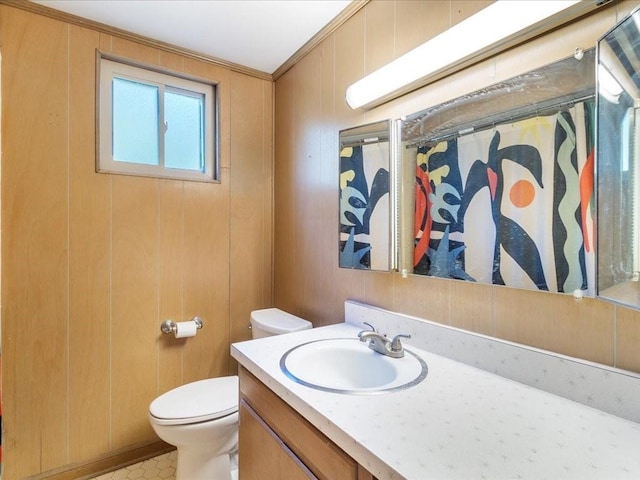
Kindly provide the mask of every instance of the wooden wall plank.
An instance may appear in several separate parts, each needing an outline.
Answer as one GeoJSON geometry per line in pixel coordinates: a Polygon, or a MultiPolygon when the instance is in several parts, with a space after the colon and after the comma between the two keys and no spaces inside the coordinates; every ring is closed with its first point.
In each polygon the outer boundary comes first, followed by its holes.
{"type": "Polygon", "coordinates": [[[159,266],[158,238],[159,208],[158,201],[159,179],[113,175],[112,180],[112,259],[111,276],[112,280],[111,311],[112,429],[112,448],[120,448],[140,442],[151,441],[154,437],[147,418],[148,406],[157,394],[157,364],[156,341],[159,324],[158,274],[159,266]]]}
{"type": "Polygon", "coordinates": [[[110,371],[110,267],[111,201],[109,176],[95,174],[95,107],[86,100],[94,96],[95,49],[99,42],[99,34],[73,25],[70,32],[69,106],[70,110],[69,153],[70,157],[69,190],[70,241],[69,250],[70,276],[69,317],[69,407],[70,413],[69,428],[72,433],[69,437],[70,462],[74,463],[97,457],[110,449],[110,403],[109,396],[111,384],[110,371]]]}
{"type": "MultiPolygon", "coordinates": [[[[336,105],[340,96],[335,85],[335,75],[336,41],[335,37],[330,37],[321,45],[321,60],[322,64],[321,75],[322,83],[321,87],[322,105],[321,140],[322,154],[321,167],[322,191],[320,240],[320,256],[324,271],[325,278],[320,287],[318,296],[323,299],[333,298],[334,293],[334,270],[338,264],[338,225],[333,228],[329,228],[333,223],[339,209],[339,203],[338,192],[335,188],[338,180],[339,162],[339,139],[337,133],[336,105]]],[[[322,317],[338,319],[343,317],[343,306],[336,302],[326,302],[323,310],[327,313],[322,317]]],[[[321,325],[324,321],[316,321],[315,326],[321,325]]]]}
{"type": "Polygon", "coordinates": [[[272,181],[272,106],[271,83],[233,73],[231,85],[231,128],[240,134],[234,136],[231,143],[232,159],[232,173],[230,181],[230,294],[231,336],[233,342],[252,338],[247,327],[252,309],[271,307],[272,301],[270,289],[271,275],[272,181]]]}
{"type": "Polygon", "coordinates": [[[396,6],[396,13],[395,58],[399,57],[430,39],[441,33],[451,26],[451,0],[434,0],[426,2],[395,2],[396,6]]]}
{"type": "Polygon", "coordinates": [[[496,0],[451,0],[451,26],[455,25],[485,8],[496,0]]]}
{"type": "Polygon", "coordinates": [[[322,183],[322,158],[321,129],[307,129],[306,122],[315,125],[322,124],[322,72],[321,51],[316,49],[301,60],[296,71],[295,93],[297,101],[296,115],[292,134],[295,140],[295,157],[304,160],[297,162],[293,170],[293,196],[295,208],[293,217],[296,233],[296,248],[290,252],[296,265],[296,273],[300,299],[305,306],[298,313],[305,318],[313,316],[315,312],[321,311],[325,300],[317,294],[324,279],[320,276],[306,274],[307,271],[317,271],[322,269],[321,244],[322,183]]]}
{"type": "Polygon", "coordinates": [[[111,52],[117,55],[122,56],[128,59],[147,64],[156,65],[160,64],[160,52],[157,50],[149,46],[139,44],[116,36],[112,36],[110,42],[111,52]]]}
{"type": "MultiPolygon", "coordinates": [[[[274,95],[274,86],[272,82],[262,82],[262,97],[263,113],[262,126],[263,162],[263,177],[261,182],[262,190],[262,201],[254,207],[262,209],[263,227],[261,235],[256,239],[263,255],[261,265],[261,284],[262,295],[260,303],[252,306],[252,310],[272,306],[274,297],[273,279],[274,251],[274,240],[273,236],[274,224],[274,119],[275,112],[274,95]]],[[[244,319],[238,319],[232,315],[232,320],[242,329],[244,319]]],[[[236,336],[232,334],[232,340],[236,341],[236,336]]],[[[235,268],[234,263],[231,268],[235,268]]]]}
{"type": "Polygon", "coordinates": [[[365,74],[368,74],[390,62],[395,58],[394,54],[395,44],[394,38],[395,30],[395,14],[397,2],[373,2],[367,7],[366,16],[366,35],[367,41],[365,45],[365,74]]]}
{"type": "Polygon", "coordinates": [[[628,369],[633,371],[640,372],[640,350],[637,345],[640,345],[640,311],[630,309],[619,306],[615,306],[615,316],[616,326],[615,331],[617,348],[616,353],[615,366],[619,368],[628,369]]]}
{"type": "Polygon", "coordinates": [[[614,356],[613,325],[614,308],[612,304],[585,297],[580,303],[574,301],[573,296],[527,290],[521,290],[505,288],[495,288],[495,333],[497,337],[605,364],[612,365],[614,356]]]}
{"type": "Polygon", "coordinates": [[[274,236],[280,240],[274,243],[274,295],[275,303],[282,309],[292,311],[296,306],[296,299],[298,292],[296,284],[296,268],[301,268],[295,262],[290,252],[295,250],[296,234],[295,226],[292,220],[295,210],[293,163],[289,159],[295,157],[293,132],[295,117],[295,85],[296,77],[295,68],[282,75],[276,85],[275,100],[275,118],[274,171],[274,236]]]}
{"type": "Polygon", "coordinates": [[[221,184],[210,184],[191,182],[185,182],[185,255],[184,309],[186,317],[201,316],[205,325],[194,338],[187,339],[184,352],[184,383],[205,378],[226,375],[229,370],[229,203],[228,195],[229,189],[228,169],[222,168],[221,184]]]}
{"type": "Polygon", "coordinates": [[[185,236],[189,233],[184,230],[184,182],[173,180],[159,180],[159,228],[158,232],[159,264],[159,315],[156,333],[158,349],[158,395],[183,384],[183,354],[185,342],[189,339],[177,339],[171,334],[163,334],[160,329],[161,323],[168,319],[177,322],[186,320],[184,311],[185,247],[185,236]]]}
{"type": "Polygon", "coordinates": [[[60,23],[3,7],[1,13],[0,27],[3,51],[2,112],[3,119],[2,196],[2,273],[4,401],[4,463],[7,478],[17,478],[64,463],[68,455],[68,404],[66,395],[68,382],[68,305],[68,233],[67,189],[68,163],[68,98],[67,77],[68,55],[68,27],[60,23]]]}

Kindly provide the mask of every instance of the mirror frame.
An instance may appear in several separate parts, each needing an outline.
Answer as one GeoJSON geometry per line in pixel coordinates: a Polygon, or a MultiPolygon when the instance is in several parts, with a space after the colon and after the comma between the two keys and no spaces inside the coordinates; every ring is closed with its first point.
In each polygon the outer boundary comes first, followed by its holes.
{"type": "Polygon", "coordinates": [[[633,11],[602,36],[597,43],[597,133],[596,137],[597,159],[597,294],[599,298],[631,308],[640,309],[640,207],[640,111],[640,71],[635,68],[640,60],[640,7],[636,7],[633,11]]]}
{"type": "Polygon", "coordinates": [[[395,154],[395,137],[392,133],[390,120],[385,120],[339,131],[339,261],[339,267],[363,270],[388,271],[395,269],[397,244],[395,231],[396,205],[396,191],[395,154]]]}

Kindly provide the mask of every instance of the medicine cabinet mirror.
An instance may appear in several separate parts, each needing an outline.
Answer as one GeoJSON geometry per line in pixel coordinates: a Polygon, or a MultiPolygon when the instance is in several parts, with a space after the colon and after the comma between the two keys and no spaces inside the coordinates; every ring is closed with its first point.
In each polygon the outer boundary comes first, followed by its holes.
{"type": "Polygon", "coordinates": [[[393,268],[394,248],[394,228],[391,220],[393,212],[392,188],[390,121],[384,121],[340,131],[339,204],[339,267],[346,268],[387,271],[393,268]]]}
{"type": "Polygon", "coordinates": [[[595,52],[578,50],[573,56],[411,115],[401,122],[400,145],[400,179],[399,267],[403,272],[530,289],[595,295],[595,260],[592,211],[594,201],[595,52]]]}
{"type": "Polygon", "coordinates": [[[599,40],[597,47],[597,104],[598,210],[597,214],[598,250],[598,295],[602,298],[640,309],[640,123],[640,34],[637,26],[640,21],[640,10],[636,9],[599,40]]]}

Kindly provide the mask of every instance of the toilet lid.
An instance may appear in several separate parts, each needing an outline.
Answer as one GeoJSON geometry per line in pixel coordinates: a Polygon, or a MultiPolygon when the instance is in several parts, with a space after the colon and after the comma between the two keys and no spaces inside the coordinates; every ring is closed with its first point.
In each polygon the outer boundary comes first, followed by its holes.
{"type": "Polygon", "coordinates": [[[165,424],[185,424],[201,422],[223,417],[238,411],[238,376],[230,376],[202,380],[186,384],[164,393],[151,402],[149,409],[150,415],[165,424]]]}
{"type": "Polygon", "coordinates": [[[260,328],[275,334],[281,334],[303,330],[312,328],[312,323],[308,321],[288,313],[277,308],[269,308],[252,311],[250,320],[253,326],[254,322],[260,328]]]}

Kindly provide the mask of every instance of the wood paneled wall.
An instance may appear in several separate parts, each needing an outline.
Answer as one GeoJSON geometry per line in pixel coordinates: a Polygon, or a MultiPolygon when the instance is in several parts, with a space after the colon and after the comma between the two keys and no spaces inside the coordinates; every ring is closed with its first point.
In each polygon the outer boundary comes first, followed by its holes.
{"type": "Polygon", "coordinates": [[[218,66],[0,4],[0,45],[2,57],[1,258],[3,355],[3,479],[12,480],[80,464],[157,441],[147,419],[148,403],[159,394],[184,382],[236,372],[229,355],[230,342],[250,338],[247,326],[250,310],[272,306],[273,128],[273,82],[234,72],[218,66]],[[221,183],[210,184],[95,173],[95,49],[218,82],[219,88],[221,183]],[[179,340],[159,332],[163,319],[185,320],[197,315],[204,319],[204,328],[193,338],[179,340]]]}
{"type": "Polygon", "coordinates": [[[586,49],[595,46],[597,39],[637,5],[638,1],[620,1],[601,8],[597,12],[389,103],[368,111],[350,111],[344,99],[347,86],[486,6],[491,1],[383,1],[373,0],[276,82],[275,159],[276,168],[275,187],[277,209],[275,213],[275,304],[312,321],[316,326],[342,321],[344,300],[352,299],[473,331],[557,352],[640,372],[640,314],[599,300],[586,298],[578,303],[569,295],[554,294],[410,275],[404,279],[398,274],[338,269],[338,130],[388,118],[399,118],[571,55],[577,46],[586,49]]]}

